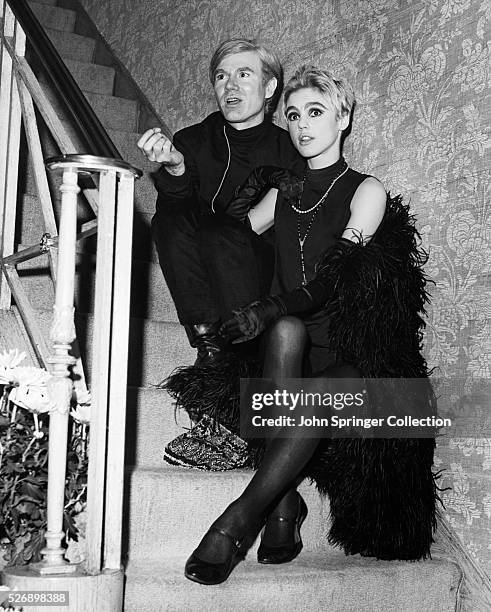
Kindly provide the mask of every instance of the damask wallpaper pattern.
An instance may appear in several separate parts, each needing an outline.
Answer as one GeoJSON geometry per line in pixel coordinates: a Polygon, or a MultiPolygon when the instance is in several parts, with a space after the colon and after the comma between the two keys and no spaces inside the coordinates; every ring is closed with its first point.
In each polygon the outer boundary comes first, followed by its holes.
{"type": "MultiPolygon", "coordinates": [[[[211,53],[221,40],[231,36],[259,37],[274,47],[284,62],[287,79],[295,67],[306,62],[324,66],[348,78],[356,88],[357,100],[353,129],[345,144],[345,156],[354,168],[377,175],[393,193],[402,192],[417,216],[425,248],[429,251],[428,275],[434,280],[425,341],[427,358],[440,382],[441,404],[446,411],[473,410],[477,419],[489,415],[489,388],[491,356],[490,298],[491,248],[491,222],[489,192],[490,3],[485,0],[310,0],[271,1],[257,0],[188,0],[177,3],[166,0],[113,0],[104,4],[94,0],[81,1],[101,32],[172,130],[194,123],[216,108],[206,72],[211,53]]],[[[477,437],[472,427],[466,436],[442,438],[438,446],[437,468],[444,470],[441,487],[452,487],[441,494],[448,516],[473,557],[491,574],[491,438],[477,437]]]]}

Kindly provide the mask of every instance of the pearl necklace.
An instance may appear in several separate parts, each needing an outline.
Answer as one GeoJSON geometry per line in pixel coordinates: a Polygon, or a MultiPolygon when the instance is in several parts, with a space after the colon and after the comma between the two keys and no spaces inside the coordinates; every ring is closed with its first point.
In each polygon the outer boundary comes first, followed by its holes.
{"type": "MultiPolygon", "coordinates": [[[[310,208],[305,210],[298,208],[292,203],[290,203],[293,210],[299,214],[306,214],[314,210],[322,204],[325,200],[330,191],[338,179],[342,177],[346,173],[348,169],[348,165],[345,161],[345,166],[339,175],[335,177],[331,184],[315,205],[310,208]]],[[[300,206],[300,202],[302,193],[298,197],[298,206],[300,206]]],[[[302,183],[302,187],[305,180],[305,177],[302,183]]]]}
{"type": "MultiPolygon", "coordinates": [[[[339,178],[340,178],[348,171],[348,165],[346,162],[346,165],[339,175],[335,177],[331,184],[323,195],[315,205],[309,209],[303,210],[296,207],[291,203],[290,204],[293,210],[298,214],[297,221],[297,231],[300,250],[300,257],[302,272],[302,285],[306,285],[307,281],[305,268],[304,251],[304,245],[313,224],[313,222],[321,206],[325,201],[330,191],[339,178]],[[301,235],[300,224],[301,214],[305,214],[314,211],[303,238],[301,235]]],[[[303,192],[303,188],[301,193],[298,197],[298,206],[300,206],[301,197],[303,192]]]]}

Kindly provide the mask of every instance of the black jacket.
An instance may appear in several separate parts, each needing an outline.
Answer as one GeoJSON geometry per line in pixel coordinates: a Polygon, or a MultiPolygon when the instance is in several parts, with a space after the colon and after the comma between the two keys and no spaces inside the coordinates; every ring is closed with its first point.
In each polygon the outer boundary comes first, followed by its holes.
{"type": "Polygon", "coordinates": [[[286,131],[267,121],[255,127],[240,131],[227,124],[220,112],[215,112],[199,123],[178,131],[174,136],[173,144],[184,155],[186,170],[182,176],[171,176],[163,166],[154,175],[155,185],[158,192],[157,211],[162,207],[200,204],[202,212],[212,212],[212,200],[214,211],[222,211],[234,195],[236,188],[244,182],[254,168],[266,165],[272,165],[290,169],[297,174],[302,174],[305,163],[293,146],[286,131]],[[230,146],[230,162],[227,170],[230,146]],[[219,187],[224,175],[223,184],[219,187]]]}

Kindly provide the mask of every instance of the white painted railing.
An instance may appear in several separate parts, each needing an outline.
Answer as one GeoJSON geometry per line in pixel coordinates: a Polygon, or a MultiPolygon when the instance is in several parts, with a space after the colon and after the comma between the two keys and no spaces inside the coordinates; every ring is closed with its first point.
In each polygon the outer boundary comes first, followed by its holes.
{"type": "Polygon", "coordinates": [[[43,552],[45,559],[38,569],[43,573],[67,571],[61,546],[63,506],[64,460],[72,384],[69,367],[75,362],[69,353],[75,334],[73,301],[74,289],[78,179],[79,172],[99,173],[98,232],[94,321],[93,358],[91,429],[89,456],[87,523],[86,537],[88,552],[85,569],[92,575],[104,569],[119,569],[121,561],[121,523],[123,496],[126,389],[127,373],[134,179],[142,174],[125,162],[86,155],[67,155],[47,161],[48,169],[63,171],[62,204],[58,249],[58,267],[53,324],[51,329],[53,374],[52,389],[57,406],[50,416],[50,430],[47,546],[43,552]],[[57,435],[51,434],[54,426],[57,435]],[[53,510],[49,512],[51,499],[53,510]]]}
{"type": "Polygon", "coordinates": [[[50,370],[49,390],[55,405],[50,413],[46,547],[42,550],[42,561],[22,569],[10,568],[2,573],[3,583],[21,590],[69,590],[71,599],[70,608],[81,612],[94,610],[112,612],[122,609],[121,532],[122,528],[125,423],[134,181],[142,173],[122,160],[75,153],[77,147],[40,85],[24,56],[26,37],[12,10],[10,1],[0,0],[1,14],[0,165],[0,308],[9,309],[12,298],[21,315],[40,365],[50,370]],[[76,243],[97,231],[97,248],[95,303],[92,350],[91,413],[87,498],[87,557],[81,566],[67,562],[63,542],[63,520],[65,473],[70,405],[75,377],[79,388],[86,389],[82,363],[71,355],[76,344],[74,313],[74,288],[76,243]],[[21,119],[24,126],[44,222],[39,243],[14,254],[14,242],[21,119]],[[16,269],[18,263],[48,253],[52,278],[55,283],[55,304],[49,342],[40,329],[37,315],[29,300],[16,269]],[[63,154],[47,161],[48,170],[62,172],[60,225],[58,231],[41,148],[35,106],[43,118],[63,154]],[[77,199],[81,190],[97,218],[84,224],[77,235],[77,199]],[[79,187],[80,173],[94,175],[98,189],[79,187]]]}

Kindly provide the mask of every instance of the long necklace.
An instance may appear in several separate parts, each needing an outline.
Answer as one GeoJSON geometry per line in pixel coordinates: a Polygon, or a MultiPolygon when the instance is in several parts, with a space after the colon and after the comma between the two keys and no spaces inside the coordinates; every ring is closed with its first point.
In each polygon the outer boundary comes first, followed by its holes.
{"type": "Polygon", "coordinates": [[[321,197],[318,202],[308,209],[304,210],[300,208],[300,204],[302,193],[298,196],[298,208],[292,203],[290,203],[293,210],[299,214],[306,214],[313,211],[321,205],[325,200],[330,191],[338,179],[346,173],[348,169],[348,164],[345,162],[343,169],[338,176],[335,177],[331,184],[326,191],[321,197]]]}
{"type": "Polygon", "coordinates": [[[305,268],[304,249],[305,243],[313,224],[313,222],[321,206],[325,201],[330,191],[339,178],[340,178],[348,171],[348,164],[346,164],[342,171],[334,179],[326,191],[315,205],[305,210],[299,208],[301,200],[302,192],[298,197],[298,208],[292,202],[290,204],[292,208],[297,214],[297,230],[300,253],[300,257],[302,273],[302,285],[306,285],[307,281],[305,268]],[[302,239],[300,225],[301,215],[314,211],[306,229],[302,239]]]}

